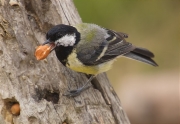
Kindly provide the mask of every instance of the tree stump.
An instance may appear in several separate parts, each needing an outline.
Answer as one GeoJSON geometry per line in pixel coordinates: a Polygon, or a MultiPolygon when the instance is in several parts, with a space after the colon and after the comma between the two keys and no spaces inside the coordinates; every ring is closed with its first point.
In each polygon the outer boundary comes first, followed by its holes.
{"type": "Polygon", "coordinates": [[[53,51],[48,57],[48,58],[42,61],[37,61],[34,55],[35,49],[36,47],[45,41],[45,34],[51,27],[60,23],[73,25],[73,24],[82,22],[75,7],[71,0],[0,0],[0,112],[0,124],[129,124],[129,121],[121,106],[120,101],[108,80],[106,74],[101,74],[97,76],[97,78],[92,81],[92,86],[88,89],[76,97],[67,97],[62,95],[68,90],[76,89],[84,84],[88,79],[85,74],[75,72],[63,66],[58,60],[53,51]],[[12,108],[13,104],[20,105],[20,114],[12,112],[12,108]]]}

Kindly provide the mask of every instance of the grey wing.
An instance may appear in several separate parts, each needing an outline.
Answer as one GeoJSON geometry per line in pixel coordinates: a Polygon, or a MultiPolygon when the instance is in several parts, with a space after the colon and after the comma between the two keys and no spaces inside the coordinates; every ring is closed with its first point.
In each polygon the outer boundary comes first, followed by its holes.
{"type": "Polygon", "coordinates": [[[109,37],[105,39],[99,44],[92,44],[78,51],[77,56],[78,59],[85,65],[89,65],[89,66],[93,65],[97,65],[111,60],[117,57],[118,56],[125,54],[135,49],[133,45],[130,43],[126,42],[125,38],[127,37],[127,34],[123,33],[117,33],[113,31],[106,29],[108,34],[109,34],[109,37]]]}

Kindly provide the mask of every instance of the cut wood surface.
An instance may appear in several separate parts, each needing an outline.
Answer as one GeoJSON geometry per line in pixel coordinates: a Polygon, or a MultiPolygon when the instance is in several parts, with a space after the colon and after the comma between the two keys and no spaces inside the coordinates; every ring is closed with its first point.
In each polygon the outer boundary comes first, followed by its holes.
{"type": "Polygon", "coordinates": [[[64,96],[62,95],[68,90],[77,89],[83,85],[88,79],[85,74],[75,72],[63,66],[58,60],[53,51],[45,60],[37,61],[34,55],[35,48],[46,40],[45,37],[47,31],[53,26],[61,23],[73,25],[82,21],[72,1],[70,0],[0,0],[0,113],[0,124],[128,124],[130,123],[126,115],[122,109],[120,101],[108,80],[106,74],[101,74],[97,76],[97,78],[92,81],[92,86],[88,89],[84,91],[78,96],[73,98],[64,96]],[[13,114],[11,111],[12,106],[18,102],[20,106],[20,114],[13,114]]]}

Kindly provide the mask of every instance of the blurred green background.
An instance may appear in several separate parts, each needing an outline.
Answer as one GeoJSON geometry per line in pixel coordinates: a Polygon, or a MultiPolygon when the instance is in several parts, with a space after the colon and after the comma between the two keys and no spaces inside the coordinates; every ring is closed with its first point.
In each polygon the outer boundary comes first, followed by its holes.
{"type": "Polygon", "coordinates": [[[159,65],[159,67],[154,67],[138,62],[129,59],[123,58],[119,58],[114,64],[113,68],[107,72],[109,78],[112,84],[120,98],[123,106],[125,110],[129,117],[132,124],[178,124],[179,112],[179,88],[180,90],[179,81],[180,83],[179,76],[180,76],[179,72],[180,68],[179,63],[179,55],[180,29],[180,0],[98,0],[73,0],[81,17],[83,22],[90,23],[94,23],[104,27],[129,34],[129,38],[126,40],[136,45],[142,47],[147,48],[152,51],[155,55],[155,60],[159,65]]]}

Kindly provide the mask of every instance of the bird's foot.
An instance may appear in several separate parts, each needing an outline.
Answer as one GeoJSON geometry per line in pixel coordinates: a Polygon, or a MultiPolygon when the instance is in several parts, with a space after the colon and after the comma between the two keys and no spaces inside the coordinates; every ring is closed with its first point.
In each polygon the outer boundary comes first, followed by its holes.
{"type": "Polygon", "coordinates": [[[91,86],[84,86],[86,87],[82,87],[75,90],[68,90],[67,93],[63,94],[64,96],[73,97],[80,95],[81,92],[89,88],[91,86]]]}

